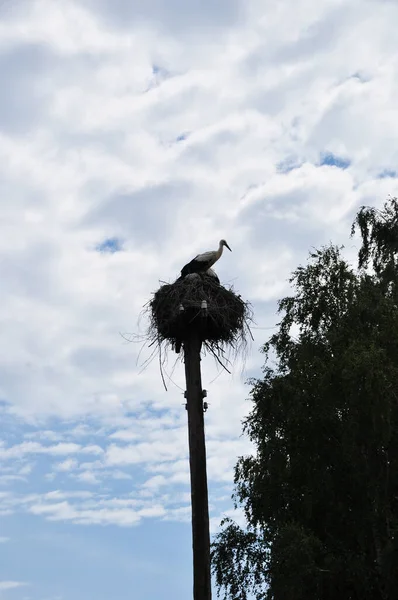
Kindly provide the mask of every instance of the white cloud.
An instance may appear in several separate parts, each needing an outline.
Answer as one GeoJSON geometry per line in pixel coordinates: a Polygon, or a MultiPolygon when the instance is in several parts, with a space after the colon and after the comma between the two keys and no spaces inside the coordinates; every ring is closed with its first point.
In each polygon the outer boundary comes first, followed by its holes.
{"type": "MultiPolygon", "coordinates": [[[[0,497],[0,514],[27,513],[51,521],[58,521],[80,525],[114,525],[124,527],[137,525],[147,519],[157,519],[171,521],[185,521],[190,514],[190,495],[189,488],[185,479],[183,490],[174,487],[178,477],[177,473],[168,478],[159,477],[143,484],[141,488],[131,493],[119,494],[117,497],[108,491],[69,491],[55,490],[42,494],[36,493],[23,495],[19,494],[6,494],[0,497]],[[167,491],[162,490],[167,487],[167,491]]],[[[216,520],[220,515],[220,509],[225,503],[225,498],[215,496],[215,503],[210,502],[211,518],[216,520]]],[[[93,486],[98,483],[85,476],[81,481],[93,486]]]]}
{"type": "Polygon", "coordinates": [[[15,581],[6,581],[2,580],[4,581],[0,581],[0,592],[14,589],[27,585],[26,583],[15,581]]]}
{"type": "Polygon", "coordinates": [[[39,430],[31,432],[25,434],[25,439],[35,439],[46,440],[54,442],[58,442],[63,441],[63,435],[56,431],[48,430],[39,430]]]}
{"type": "Polygon", "coordinates": [[[156,490],[163,486],[167,483],[167,478],[162,475],[155,475],[157,476],[152,477],[145,482],[144,487],[145,488],[152,490],[156,490]]]}
{"type": "Polygon", "coordinates": [[[157,507],[152,511],[152,507],[145,508],[138,510],[129,506],[118,506],[117,501],[108,501],[104,507],[103,501],[96,502],[79,505],[73,505],[67,500],[48,503],[42,502],[33,504],[29,507],[29,511],[33,514],[46,517],[51,521],[71,521],[78,524],[94,525],[97,524],[112,524],[122,526],[129,526],[138,524],[143,516],[157,516],[162,515],[164,511],[157,507]]]}
{"type": "Polygon", "coordinates": [[[99,483],[100,481],[98,477],[94,472],[90,471],[83,471],[83,472],[76,475],[75,478],[82,482],[95,485],[99,483]]]}
{"type": "Polygon", "coordinates": [[[80,453],[83,454],[93,454],[97,455],[102,453],[103,451],[99,446],[91,445],[84,447],[74,443],[63,443],[61,442],[52,446],[44,446],[36,442],[22,442],[22,443],[7,448],[2,444],[0,442],[0,457],[4,459],[10,459],[21,458],[28,454],[35,454],[64,455],[80,453]]]}
{"type": "Polygon", "coordinates": [[[155,505],[156,506],[152,506],[145,508],[141,509],[138,514],[142,517],[160,517],[164,516],[168,513],[167,512],[163,506],[155,505]]]}
{"type": "Polygon", "coordinates": [[[110,435],[110,439],[117,439],[123,441],[132,441],[137,439],[141,436],[136,432],[131,431],[127,430],[119,430],[121,431],[117,431],[110,435]]]}
{"type": "Polygon", "coordinates": [[[120,470],[111,470],[106,473],[108,477],[121,481],[122,480],[130,480],[132,479],[132,475],[120,470]]]}
{"type": "Polygon", "coordinates": [[[0,536],[0,543],[5,543],[9,541],[10,539],[10,538],[2,536],[0,536]]]}
{"type": "MultiPolygon", "coordinates": [[[[42,495],[47,500],[52,500],[70,498],[87,499],[92,497],[92,493],[85,491],[65,491],[55,490],[42,495]]],[[[38,496],[34,496],[33,498],[40,497],[38,496]]]]}
{"type": "Polygon", "coordinates": [[[74,459],[65,459],[67,460],[61,462],[54,465],[54,469],[57,471],[67,472],[76,469],[78,465],[78,462],[74,459]]]}
{"type": "Polygon", "coordinates": [[[143,442],[132,445],[120,446],[112,444],[106,449],[105,464],[109,466],[118,465],[130,465],[144,463],[151,463],[169,460],[178,459],[182,454],[186,455],[187,452],[185,436],[182,430],[178,442],[172,443],[167,439],[167,435],[165,435],[163,440],[159,440],[151,442],[143,442]]]}
{"type": "Polygon", "coordinates": [[[105,29],[98,26],[92,16],[75,2],[71,2],[61,10],[60,5],[54,5],[50,0],[37,0],[24,6],[25,10],[18,15],[16,19],[1,25],[0,32],[0,37],[3,46],[35,42],[47,44],[55,50],[63,54],[77,54],[88,51],[98,52],[127,49],[128,43],[128,37],[108,34],[105,29]],[[42,18],[45,13],[48,18],[48,27],[44,26],[42,18]]]}

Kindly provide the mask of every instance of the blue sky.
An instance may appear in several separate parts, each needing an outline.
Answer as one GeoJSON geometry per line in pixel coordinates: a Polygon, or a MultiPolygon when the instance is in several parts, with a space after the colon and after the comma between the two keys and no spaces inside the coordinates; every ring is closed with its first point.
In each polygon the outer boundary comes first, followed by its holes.
{"type": "Polygon", "coordinates": [[[192,587],[189,483],[183,365],[170,354],[166,370],[169,391],[164,391],[156,360],[141,370],[149,352],[119,335],[145,332],[145,321],[138,322],[141,309],[161,281],[173,281],[184,264],[197,253],[214,248],[225,237],[234,252],[225,254],[217,265],[218,276],[253,303],[258,328],[246,362],[235,364],[232,376],[220,371],[208,356],[201,363],[210,406],[206,416],[211,525],[213,534],[226,513],[243,522],[231,501],[233,469],[238,456],[251,452],[250,442],[241,435],[241,421],[250,409],[246,378],[261,374],[261,347],[277,320],[277,300],[290,291],[287,281],[292,268],[305,261],[309,248],[330,242],[345,243],[348,259],[355,255],[355,242],[348,239],[352,216],[361,204],[382,204],[388,195],[397,195],[398,83],[397,3],[384,0],[289,0],[279,3],[263,0],[182,1],[78,0],[3,0],[0,4],[0,178],[1,225],[0,250],[1,303],[0,372],[0,600],[74,600],[124,598],[183,600],[190,596],[192,587]]]}

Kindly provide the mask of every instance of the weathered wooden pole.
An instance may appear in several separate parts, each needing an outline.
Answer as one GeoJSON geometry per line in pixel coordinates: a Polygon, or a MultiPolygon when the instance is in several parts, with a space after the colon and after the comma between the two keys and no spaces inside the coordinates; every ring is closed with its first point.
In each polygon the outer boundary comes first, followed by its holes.
{"type": "Polygon", "coordinates": [[[188,417],[189,451],[191,487],[192,522],[193,570],[193,600],[211,600],[210,538],[209,525],[208,495],[206,461],[203,396],[200,362],[201,341],[197,332],[192,331],[184,342],[184,352],[186,383],[186,405],[188,417]]]}

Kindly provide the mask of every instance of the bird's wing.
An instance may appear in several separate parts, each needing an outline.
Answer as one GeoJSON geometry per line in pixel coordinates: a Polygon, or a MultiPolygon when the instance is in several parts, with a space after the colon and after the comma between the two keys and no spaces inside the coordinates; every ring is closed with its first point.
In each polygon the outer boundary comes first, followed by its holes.
{"type": "Polygon", "coordinates": [[[202,262],[207,262],[212,260],[214,256],[214,251],[210,251],[200,254],[198,254],[194,259],[194,260],[202,262]]]}

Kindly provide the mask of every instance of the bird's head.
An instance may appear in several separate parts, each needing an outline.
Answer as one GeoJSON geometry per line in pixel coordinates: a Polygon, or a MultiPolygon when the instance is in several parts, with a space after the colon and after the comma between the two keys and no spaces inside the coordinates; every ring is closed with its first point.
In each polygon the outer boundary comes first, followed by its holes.
{"type": "Polygon", "coordinates": [[[220,246],[224,246],[227,247],[232,253],[232,251],[227,242],[225,242],[227,241],[223,239],[221,240],[220,241],[220,246]]]}

